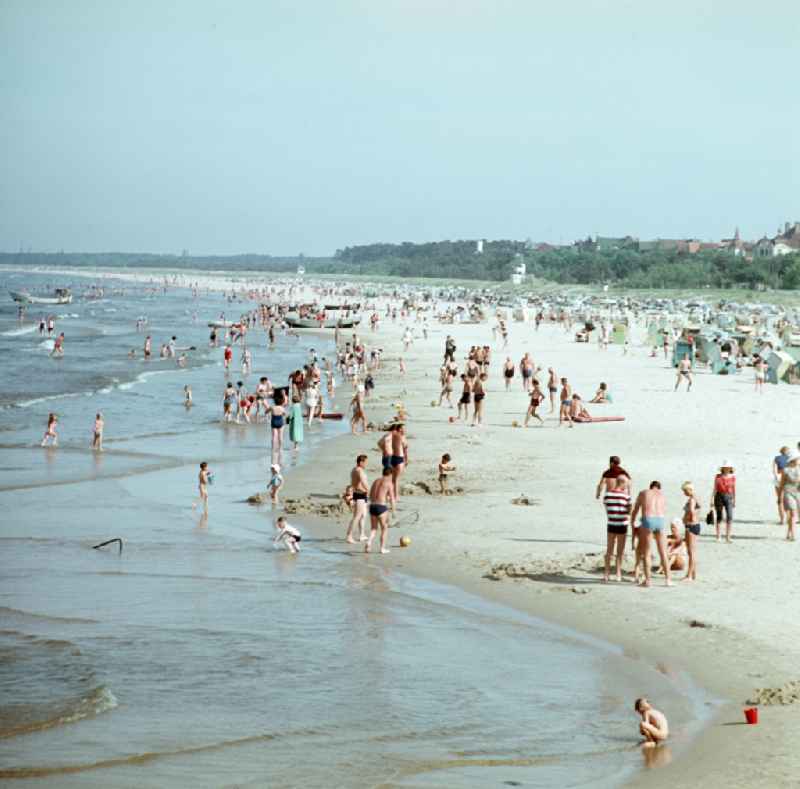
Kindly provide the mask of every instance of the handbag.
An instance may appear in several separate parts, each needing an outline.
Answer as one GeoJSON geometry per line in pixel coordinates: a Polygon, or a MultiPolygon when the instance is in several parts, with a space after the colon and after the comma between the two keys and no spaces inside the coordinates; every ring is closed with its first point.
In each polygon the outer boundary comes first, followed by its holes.
{"type": "Polygon", "coordinates": [[[706,517],[706,524],[709,525],[713,525],[714,523],[714,513],[713,509],[710,509],[707,514],[706,517]]]}

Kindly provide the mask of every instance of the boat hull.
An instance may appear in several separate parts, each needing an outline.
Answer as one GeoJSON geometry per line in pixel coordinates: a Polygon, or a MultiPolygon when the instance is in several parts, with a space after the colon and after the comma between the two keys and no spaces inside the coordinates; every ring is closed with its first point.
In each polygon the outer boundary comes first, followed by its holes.
{"type": "Polygon", "coordinates": [[[72,294],[54,297],[47,297],[37,296],[24,292],[8,291],[14,301],[23,304],[59,305],[72,303],[72,294]]]}
{"type": "Polygon", "coordinates": [[[318,320],[311,318],[303,318],[286,316],[285,321],[291,328],[318,329],[352,328],[356,326],[360,323],[360,317],[318,320]]]}

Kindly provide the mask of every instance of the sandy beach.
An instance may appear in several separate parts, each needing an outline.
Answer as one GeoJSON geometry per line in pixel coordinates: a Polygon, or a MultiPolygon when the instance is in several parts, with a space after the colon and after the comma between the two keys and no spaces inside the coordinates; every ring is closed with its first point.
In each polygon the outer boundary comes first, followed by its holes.
{"type": "MultiPolygon", "coordinates": [[[[761,397],[753,391],[752,370],[729,378],[698,372],[692,393],[673,392],[674,373],[661,356],[650,358],[639,327],[626,357],[618,345],[601,352],[596,344],[578,344],[560,326],[512,324],[507,352],[492,337],[490,325],[432,325],[426,342],[417,326],[413,346],[402,354],[402,325],[385,322],[367,341],[384,347],[385,354],[374,397],[368,401],[367,416],[377,424],[392,418],[400,401],[408,412],[410,463],[401,485],[400,528],[391,532],[392,555],[370,559],[388,568],[433,578],[613,642],[667,674],[686,671],[720,700],[711,723],[698,739],[673,744],[678,755],[668,766],[638,775],[636,786],[790,786],[800,766],[791,745],[800,729],[797,707],[790,703],[761,705],[759,726],[746,726],[743,711],[758,689],[789,688],[775,700],[795,702],[799,643],[787,603],[797,577],[797,544],[786,543],[776,518],[770,463],[780,446],[795,443],[783,415],[792,412],[800,392],[789,386],[770,386],[761,397]],[[735,465],[739,488],[732,544],[717,543],[709,526],[700,538],[698,582],[666,588],[657,576],[651,589],[636,588],[629,582],[604,585],[599,571],[605,549],[605,512],[593,493],[610,454],[618,454],[633,479],[634,492],[659,478],[667,497],[669,520],[682,512],[681,482],[693,479],[706,512],[715,471],[727,459],[735,465]],[[529,350],[537,366],[555,368],[588,401],[601,381],[608,382],[614,404],[587,406],[593,415],[624,415],[625,422],[558,427],[552,414],[543,427],[515,428],[512,422],[522,423],[527,402],[518,375],[507,393],[499,373],[506,354],[516,361],[529,350]],[[459,365],[472,344],[492,344],[493,356],[483,429],[447,421],[456,411],[432,406],[439,393],[437,373],[447,333],[455,338],[459,365]],[[437,494],[436,465],[443,452],[449,452],[457,469],[450,482],[465,492],[444,497],[437,494]],[[408,550],[397,547],[401,531],[413,540],[408,550]],[[397,371],[401,352],[409,370],[403,379],[397,371]],[[523,496],[529,505],[514,504],[523,496]]],[[[369,452],[370,479],[379,467],[378,433],[335,438],[287,481],[285,496],[332,495],[344,489],[355,454],[369,452]]],[[[316,526],[329,536],[344,534],[343,524],[324,517],[316,526]]],[[[344,408],[348,394],[343,386],[339,396],[344,408]]]]}
{"type": "MultiPolygon", "coordinates": [[[[318,427],[287,471],[282,500],[292,522],[300,524],[328,561],[351,560],[345,571],[326,564],[333,577],[389,595],[409,575],[433,586],[430,600],[447,609],[441,591],[449,587],[619,647],[627,662],[610,659],[591,706],[609,698],[619,718],[621,687],[630,693],[630,731],[622,720],[621,748],[636,749],[635,695],[647,695],[676,722],[668,748],[659,748],[630,781],[634,786],[791,786],[799,764],[790,744],[800,731],[796,664],[800,647],[785,598],[792,593],[797,567],[796,544],[787,543],[777,521],[769,463],[781,445],[795,445],[785,420],[800,393],[789,385],[769,386],[762,396],[754,391],[752,369],[727,378],[698,371],[692,392],[672,392],[676,375],[661,353],[651,358],[643,326],[635,327],[627,356],[621,347],[578,343],[558,325],[510,323],[509,348],[492,336],[491,324],[439,324],[430,316],[426,341],[420,322],[409,322],[415,338],[408,352],[401,349],[406,322],[384,319],[374,334],[364,322],[358,332],[368,345],[385,350],[374,393],[366,402],[367,419],[377,427],[391,420],[401,405],[406,412],[411,461],[402,479],[398,526],[390,530],[390,555],[364,556],[362,546],[343,543],[347,517],[330,506],[346,486],[356,454],[367,453],[370,481],[380,470],[379,430],[350,436],[341,422],[318,427]],[[662,482],[670,520],[682,513],[681,483],[693,479],[705,514],[715,473],[724,460],[736,467],[738,498],[732,545],[715,542],[712,527],[702,527],[697,582],[665,588],[659,575],[650,589],[637,588],[630,582],[603,584],[601,566],[605,549],[605,513],[594,489],[611,453],[620,455],[637,492],[655,478],[662,482]],[[528,400],[517,373],[508,392],[500,373],[506,355],[516,363],[526,350],[543,371],[552,366],[588,402],[602,380],[608,384],[614,404],[586,406],[594,416],[624,416],[626,421],[562,427],[544,404],[545,425],[521,428],[528,400]],[[456,410],[438,406],[438,373],[448,333],[457,341],[456,362],[461,366],[471,345],[492,345],[483,428],[450,421],[456,410]],[[452,495],[439,496],[436,465],[445,451],[453,457],[452,495]],[[746,726],[743,711],[751,699],[760,701],[760,725],[746,726]],[[686,711],[691,698],[702,698],[703,710],[686,711]],[[408,549],[398,547],[401,534],[412,539],[408,549]]],[[[153,432],[149,419],[126,418],[119,395],[168,402],[179,393],[179,370],[83,393],[114,413],[111,424],[129,437],[111,438],[103,461],[70,444],[44,456],[24,442],[6,447],[20,463],[6,469],[4,497],[17,510],[7,537],[24,558],[28,537],[54,539],[82,569],[88,600],[58,599],[58,588],[37,604],[61,616],[93,616],[94,560],[82,550],[109,534],[108,525],[93,512],[82,491],[90,492],[106,511],[120,495],[128,504],[115,529],[130,542],[120,577],[138,595],[134,577],[147,569],[149,551],[170,551],[162,560],[165,580],[187,546],[186,584],[174,601],[193,600],[198,588],[242,573],[255,591],[263,581],[261,562],[236,558],[262,549],[276,512],[269,505],[250,507],[244,500],[263,486],[264,425],[220,429],[216,404],[221,384],[219,360],[212,354],[190,373],[204,417],[170,414],[172,433],[153,432]],[[210,457],[224,480],[214,491],[210,529],[190,527],[183,496],[199,457],[210,457]],[[55,537],[45,530],[48,505],[36,491],[58,485],[63,514],[55,537]],[[194,574],[209,556],[206,540],[213,540],[217,575],[194,574]],[[155,532],[141,533],[140,512],[147,512],[155,532]],[[18,513],[25,511],[38,526],[32,532],[18,513]]],[[[193,282],[207,295],[201,314],[212,318],[225,303],[219,293],[264,285],[261,277],[178,276],[171,297],[182,305],[193,282]]],[[[332,334],[305,333],[285,347],[284,363],[293,365],[313,346],[331,351],[332,334]]],[[[412,746],[419,761],[395,782],[374,775],[381,787],[418,786],[417,776],[441,763],[412,746]]],[[[145,285],[164,276],[140,271],[101,274],[67,271],[60,274],[145,285]]],[[[207,329],[182,306],[177,311],[162,307],[167,322],[182,311],[181,332],[201,338],[207,329]]],[[[115,308],[101,305],[89,326],[118,320],[115,308]]],[[[340,380],[335,409],[346,413],[352,389],[340,380]]],[[[215,617],[226,617],[239,592],[222,595],[215,617]]],[[[162,745],[163,735],[137,747],[140,752],[162,745]]],[[[129,777],[123,766],[110,785],[123,785],[129,777]]],[[[165,625],[186,612],[165,608],[165,625]]],[[[383,616],[387,637],[397,616],[383,616]]],[[[530,727],[541,726],[536,709],[530,711],[530,727]]],[[[312,584],[319,569],[302,565],[312,584]]],[[[243,732],[265,723],[247,719],[243,732]]],[[[102,727],[102,715],[83,725],[102,727]]],[[[39,763],[33,750],[22,764],[39,763]]],[[[234,313],[252,301],[226,307],[234,313]]],[[[265,647],[248,644],[248,656],[265,647]]],[[[455,645],[462,627],[453,623],[455,645]]],[[[203,742],[219,736],[210,728],[203,742]]],[[[81,401],[67,400],[73,413],[81,401]]],[[[70,785],[82,785],[82,771],[70,785]]]]}

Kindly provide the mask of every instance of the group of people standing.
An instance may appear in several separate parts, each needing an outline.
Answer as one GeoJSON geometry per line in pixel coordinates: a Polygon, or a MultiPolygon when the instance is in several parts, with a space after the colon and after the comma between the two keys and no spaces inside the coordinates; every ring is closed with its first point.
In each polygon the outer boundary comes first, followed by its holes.
{"type": "MultiPolygon", "coordinates": [[[[660,481],[654,480],[633,499],[630,474],[622,467],[619,456],[612,456],[597,485],[596,498],[602,498],[606,513],[607,531],[607,545],[605,557],[604,582],[610,580],[612,560],[617,581],[622,581],[622,568],[628,529],[631,528],[631,546],[634,551],[634,583],[650,587],[652,578],[652,544],[656,546],[667,587],[672,585],[671,575],[673,570],[686,570],[683,580],[692,581],[697,579],[697,546],[702,527],[702,505],[692,481],[685,481],[680,488],[684,498],[681,517],[673,519],[667,531],[666,516],[667,505],[660,481]]],[[[723,523],[726,543],[730,543],[736,497],[736,476],[732,464],[726,460],[715,475],[711,495],[711,505],[705,517],[706,524],[715,526],[717,542],[722,539],[723,523]]]]}

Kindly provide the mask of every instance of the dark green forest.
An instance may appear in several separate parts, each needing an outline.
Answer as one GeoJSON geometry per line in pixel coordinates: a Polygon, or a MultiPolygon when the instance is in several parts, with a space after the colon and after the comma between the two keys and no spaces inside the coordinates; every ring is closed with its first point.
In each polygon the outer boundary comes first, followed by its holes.
{"type": "Polygon", "coordinates": [[[483,254],[476,254],[475,241],[447,241],[426,243],[376,244],[347,247],[337,251],[333,258],[278,257],[252,254],[229,256],[160,255],[125,253],[82,254],[78,253],[0,253],[0,264],[29,266],[136,267],[238,271],[294,272],[301,263],[309,274],[358,275],[468,279],[500,282],[508,280],[516,264],[525,262],[528,274],[539,279],[561,284],[607,284],[629,288],[700,288],[800,289],[800,254],[746,260],[723,251],[703,251],[693,254],[669,250],[618,249],[605,251],[589,251],[576,246],[535,250],[519,240],[485,241],[483,254]]]}

